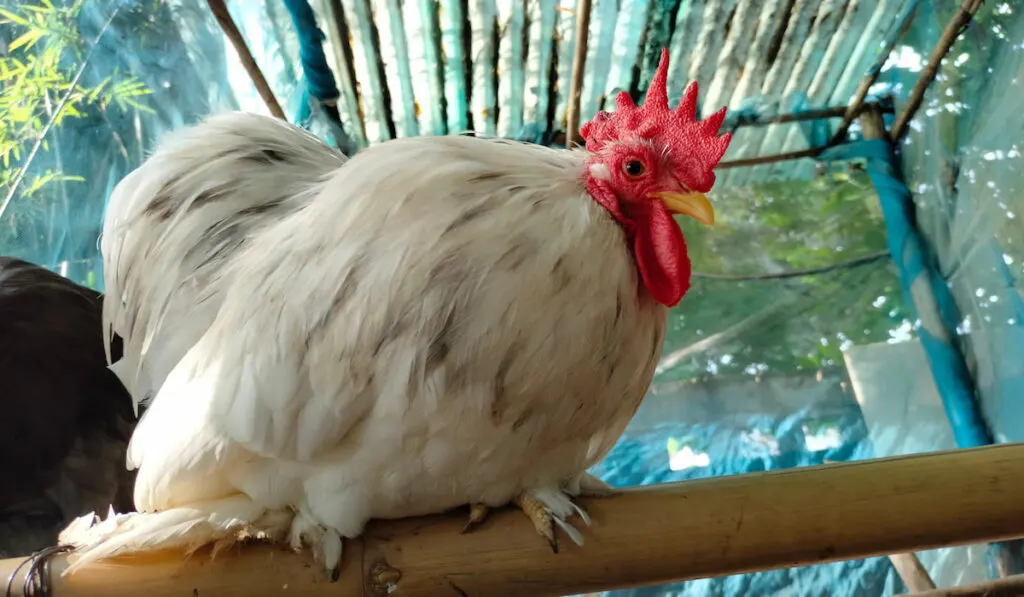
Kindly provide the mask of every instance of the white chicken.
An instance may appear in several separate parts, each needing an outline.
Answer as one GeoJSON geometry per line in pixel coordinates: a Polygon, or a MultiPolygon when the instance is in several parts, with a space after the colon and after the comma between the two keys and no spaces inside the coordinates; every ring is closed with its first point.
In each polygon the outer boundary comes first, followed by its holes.
{"type": "Polygon", "coordinates": [[[690,268],[682,233],[672,213],[713,224],[713,210],[705,196],[731,137],[718,135],[725,109],[702,121],[696,119],[697,88],[691,84],[677,110],[667,106],[665,51],[642,108],[620,94],[615,114],[601,114],[582,128],[587,151],[565,151],[502,140],[459,137],[397,139],[365,150],[348,161],[303,131],[269,118],[239,114],[218,116],[177,136],[120,184],[111,200],[102,243],[108,292],[104,322],[125,340],[125,359],[114,366],[137,400],[153,397],[131,440],[127,464],[138,469],[134,500],[140,513],[78,519],[60,537],[79,552],[71,569],[117,554],[173,547],[187,549],[256,536],[308,546],[336,574],[344,538],[358,537],[369,519],[424,515],[471,504],[471,522],[480,521],[488,508],[516,503],[557,551],[554,524],[580,544],[583,536],[566,519],[587,516],[570,498],[609,489],[585,472],[611,449],[645,394],[661,351],[668,307],[677,304],[689,286],[690,268]]]}

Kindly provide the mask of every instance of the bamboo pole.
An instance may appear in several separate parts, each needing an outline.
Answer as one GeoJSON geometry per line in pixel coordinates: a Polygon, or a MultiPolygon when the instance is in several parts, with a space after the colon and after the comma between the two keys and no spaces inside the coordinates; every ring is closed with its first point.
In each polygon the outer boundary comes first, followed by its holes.
{"type": "Polygon", "coordinates": [[[889,556],[890,561],[905,584],[910,592],[915,594],[928,591],[936,588],[936,585],[915,553],[909,552],[910,553],[893,554],[889,556]]]}
{"type": "MultiPolygon", "coordinates": [[[[223,551],[212,564],[204,550],[187,560],[168,553],[102,562],[66,577],[58,576],[67,564],[64,554],[53,557],[53,597],[178,597],[182,595],[229,597],[289,596],[296,597],[450,597],[454,595],[501,597],[550,597],[937,548],[1024,536],[1024,475],[1020,475],[1024,444],[1006,444],[973,449],[706,479],[627,491],[613,497],[583,501],[594,523],[583,531],[587,543],[580,548],[563,538],[559,554],[554,554],[519,511],[497,510],[479,529],[461,536],[467,512],[369,524],[362,541],[347,541],[340,579],[332,584],[326,571],[307,557],[277,547],[256,545],[223,551]]],[[[0,579],[7,578],[22,560],[0,560],[0,579]]],[[[17,575],[12,595],[21,597],[22,574],[17,575]]]]}
{"type": "Polygon", "coordinates": [[[208,5],[225,35],[229,40],[237,53],[242,64],[249,75],[257,91],[266,104],[272,115],[283,120],[286,119],[282,109],[262,72],[256,62],[228,9],[224,0],[207,0],[208,5]]]}
{"type": "MultiPolygon", "coordinates": [[[[891,113],[891,107],[871,102],[865,103],[861,101],[856,107],[850,106],[836,107],[804,112],[785,114],[770,118],[748,122],[741,122],[737,128],[747,126],[761,126],[843,116],[852,113],[858,116],[867,111],[873,111],[881,113],[891,113]]],[[[827,145],[774,154],[729,160],[721,162],[716,166],[718,170],[753,166],[807,158],[814,158],[837,143],[834,136],[833,141],[827,145]]]]}
{"type": "Polygon", "coordinates": [[[983,4],[983,0],[964,0],[953,17],[943,31],[925,66],[920,74],[901,111],[894,121],[890,133],[890,138],[894,144],[898,143],[906,132],[910,121],[920,106],[927,90],[936,77],[942,61],[949,51],[964,28],[971,20],[974,14],[983,4]]]}
{"type": "Polygon", "coordinates": [[[576,10],[576,22],[574,54],[570,80],[570,90],[567,111],[567,128],[566,148],[579,144],[580,139],[580,108],[588,42],[591,7],[591,0],[578,0],[576,10]]]}
{"type": "MultiPolygon", "coordinates": [[[[996,580],[949,588],[931,590],[913,593],[913,597],[1019,597],[1024,594],[1024,575],[1016,575],[996,580]]],[[[909,597],[909,594],[897,597],[909,597]]]]}
{"type": "Polygon", "coordinates": [[[718,170],[752,166],[779,162],[805,158],[812,158],[818,156],[830,146],[821,146],[800,150],[794,151],[748,158],[743,158],[720,162],[716,168],[718,170]]]}
{"type": "MultiPolygon", "coordinates": [[[[738,122],[737,128],[753,126],[767,126],[773,124],[779,124],[842,117],[851,111],[852,106],[834,106],[820,109],[781,114],[769,117],[759,118],[738,122]]],[[[857,115],[868,109],[876,109],[884,113],[891,113],[892,109],[890,105],[877,104],[873,102],[867,102],[859,105],[853,112],[857,115]]]]}
{"type": "Polygon", "coordinates": [[[831,144],[838,144],[844,141],[850,126],[863,110],[863,106],[871,89],[881,74],[882,68],[895,46],[901,39],[912,23],[918,6],[916,2],[905,16],[902,30],[885,42],[885,46],[879,54],[879,59],[861,80],[840,126],[831,139],[831,144]]]}

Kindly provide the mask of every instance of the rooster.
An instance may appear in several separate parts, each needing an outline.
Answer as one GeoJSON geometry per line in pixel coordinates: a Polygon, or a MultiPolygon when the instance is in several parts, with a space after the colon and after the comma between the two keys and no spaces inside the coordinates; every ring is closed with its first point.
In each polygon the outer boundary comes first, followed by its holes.
{"type": "MultiPolygon", "coordinates": [[[[60,530],[76,517],[112,506],[125,511],[132,508],[131,491],[134,474],[124,467],[125,452],[135,423],[129,394],[106,365],[101,321],[103,300],[100,294],[39,266],[7,256],[0,257],[0,371],[3,387],[0,396],[0,454],[8,480],[0,488],[0,558],[25,555],[53,544],[60,530]]],[[[114,342],[114,355],[119,357],[120,345],[114,342]]]]}
{"type": "Polygon", "coordinates": [[[726,110],[697,121],[697,86],[691,83],[677,109],[669,109],[666,85],[668,54],[664,51],[642,107],[620,93],[616,113],[601,113],[581,128],[587,150],[560,150],[510,141],[463,136],[398,139],[372,147],[347,160],[312,137],[285,123],[254,115],[220,115],[176,137],[119,185],[109,205],[102,246],[108,295],[104,323],[125,340],[125,357],[114,366],[135,398],[149,403],[128,447],[128,465],[138,469],[134,498],[139,513],[80,518],[60,538],[79,552],[69,571],[101,558],[153,549],[222,545],[253,536],[310,548],[336,576],[344,538],[358,537],[369,519],[423,515],[469,505],[471,525],[484,519],[488,509],[514,503],[557,552],[556,527],[580,545],[584,537],[569,519],[589,520],[573,497],[607,494],[611,488],[586,472],[613,446],[645,395],[661,352],[668,308],[679,303],[689,286],[690,264],[676,213],[713,225],[714,212],[706,196],[731,136],[718,134],[726,110]]]}

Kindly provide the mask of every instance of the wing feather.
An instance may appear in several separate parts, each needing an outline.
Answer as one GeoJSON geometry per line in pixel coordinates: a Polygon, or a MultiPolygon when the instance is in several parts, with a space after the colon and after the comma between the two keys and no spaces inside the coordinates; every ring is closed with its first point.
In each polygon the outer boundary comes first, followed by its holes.
{"type": "MultiPolygon", "coordinates": [[[[164,508],[183,499],[175,494],[219,468],[235,487],[252,483],[244,471],[254,456],[286,463],[296,472],[325,458],[342,459],[374,437],[377,445],[410,451],[421,467],[442,471],[455,465],[441,443],[420,454],[418,439],[449,429],[455,443],[465,416],[508,428],[528,419],[550,439],[558,436],[586,444],[592,431],[635,406],[611,400],[588,412],[578,400],[595,400],[606,380],[593,372],[612,367],[617,354],[598,364],[592,341],[610,332],[620,297],[635,301],[635,279],[617,227],[584,194],[578,182],[580,162],[574,155],[504,143],[451,138],[399,140],[363,151],[335,173],[312,203],[263,231],[230,263],[230,284],[214,322],[168,376],[132,440],[129,459],[140,466],[135,498],[142,508],[164,508]],[[613,293],[590,297],[588,289],[606,287],[611,274],[613,293]],[[573,389],[565,400],[551,400],[552,387],[573,389]],[[593,419],[577,430],[565,424],[582,415],[593,419]],[[564,317],[569,310],[582,304],[583,316],[564,317]],[[614,258],[595,267],[594,255],[614,258]]],[[[639,359],[649,359],[647,347],[615,346],[639,359]]]]}

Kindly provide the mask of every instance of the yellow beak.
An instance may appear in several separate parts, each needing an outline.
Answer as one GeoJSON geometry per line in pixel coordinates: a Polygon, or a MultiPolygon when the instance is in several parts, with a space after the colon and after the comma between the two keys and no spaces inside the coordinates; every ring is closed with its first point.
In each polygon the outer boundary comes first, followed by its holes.
{"type": "Polygon", "coordinates": [[[713,226],[715,220],[714,209],[706,196],[700,193],[687,193],[667,191],[649,193],[649,197],[661,199],[665,204],[669,213],[688,216],[707,226],[713,226]]]}

